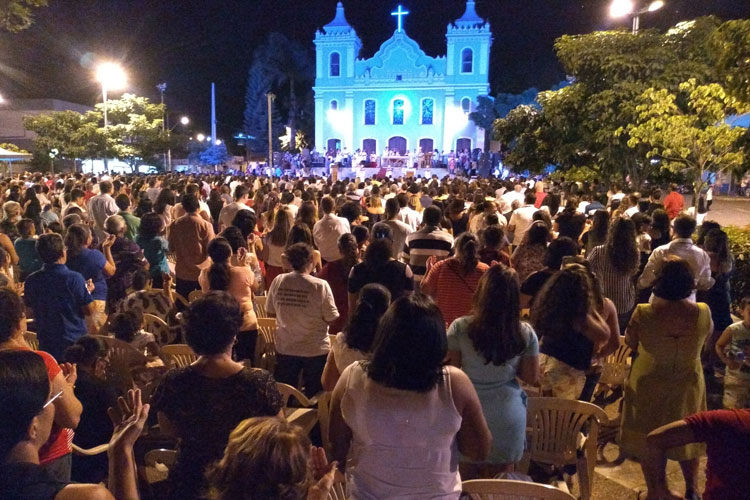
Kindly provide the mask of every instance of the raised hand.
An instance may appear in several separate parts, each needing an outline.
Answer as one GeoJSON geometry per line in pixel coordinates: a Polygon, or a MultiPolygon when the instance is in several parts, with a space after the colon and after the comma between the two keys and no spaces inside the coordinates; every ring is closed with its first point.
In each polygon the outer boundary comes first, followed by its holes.
{"type": "Polygon", "coordinates": [[[142,403],[141,392],[139,389],[133,390],[128,391],[127,398],[121,397],[118,398],[118,409],[112,408],[108,408],[108,413],[114,427],[114,431],[110,440],[110,448],[120,447],[122,448],[131,449],[138,438],[141,434],[148,415],[150,406],[142,403]]]}
{"type": "Polygon", "coordinates": [[[74,386],[77,379],[77,365],[69,363],[64,363],[60,365],[64,377],[67,383],[74,386]]]}
{"type": "Polygon", "coordinates": [[[329,464],[323,448],[311,446],[311,463],[313,475],[317,482],[308,489],[307,500],[326,500],[333,486],[337,469],[337,461],[329,464]]]}

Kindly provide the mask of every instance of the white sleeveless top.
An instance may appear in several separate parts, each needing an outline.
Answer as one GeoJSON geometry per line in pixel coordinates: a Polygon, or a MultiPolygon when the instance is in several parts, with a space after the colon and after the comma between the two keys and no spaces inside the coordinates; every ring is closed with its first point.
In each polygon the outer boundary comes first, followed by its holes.
{"type": "Polygon", "coordinates": [[[345,380],[345,391],[341,403],[343,419],[351,429],[353,437],[347,461],[347,484],[350,499],[359,500],[400,499],[405,500],[450,499],[457,500],[461,492],[461,480],[458,470],[459,455],[456,438],[462,419],[455,406],[451,390],[450,378],[444,368],[443,381],[431,391],[422,393],[385,387],[368,378],[361,362],[356,362],[345,370],[341,378],[345,380]]]}

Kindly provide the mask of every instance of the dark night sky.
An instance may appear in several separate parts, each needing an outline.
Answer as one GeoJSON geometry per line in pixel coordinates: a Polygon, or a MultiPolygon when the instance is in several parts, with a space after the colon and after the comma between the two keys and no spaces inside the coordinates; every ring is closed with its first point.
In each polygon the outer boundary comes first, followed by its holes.
{"type": "MultiPolygon", "coordinates": [[[[128,90],[158,100],[157,82],[168,82],[167,103],[174,115],[185,113],[193,119],[193,130],[206,132],[210,118],[210,81],[216,81],[220,138],[234,132],[241,126],[247,71],[253,50],[271,31],[279,31],[312,47],[315,30],[333,19],[336,0],[50,0],[50,7],[38,11],[36,22],[30,29],[18,35],[0,34],[0,92],[5,97],[53,97],[91,105],[101,98],[91,70],[85,67],[85,60],[107,58],[118,60],[127,68],[131,83],[128,90]]],[[[491,58],[492,92],[518,92],[533,86],[544,90],[565,77],[553,53],[553,40],[565,33],[574,34],[629,25],[629,21],[612,22],[607,15],[610,0],[477,0],[477,12],[491,22],[494,39],[491,58]]],[[[371,56],[395,29],[395,19],[388,14],[400,3],[412,13],[405,20],[405,30],[430,55],[444,54],[446,25],[463,13],[466,0],[344,0],[346,15],[363,42],[362,56],[371,56]]],[[[666,0],[666,7],[659,12],[642,17],[641,26],[666,28],[680,21],[711,13],[725,19],[750,18],[750,0],[666,0]]]]}

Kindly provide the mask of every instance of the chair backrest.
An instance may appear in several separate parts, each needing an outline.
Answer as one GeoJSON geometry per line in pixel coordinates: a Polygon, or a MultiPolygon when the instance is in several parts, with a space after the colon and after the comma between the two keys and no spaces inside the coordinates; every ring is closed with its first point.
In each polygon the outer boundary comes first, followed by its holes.
{"type": "Polygon", "coordinates": [[[334,483],[328,495],[328,500],[347,500],[346,487],[346,481],[345,477],[341,472],[337,470],[335,474],[334,483]]]}
{"type": "Polygon", "coordinates": [[[38,350],[39,348],[39,344],[37,336],[37,334],[33,332],[26,331],[25,333],[24,331],[24,338],[29,347],[33,350],[38,350]]]}
{"type": "Polygon", "coordinates": [[[621,336],[620,345],[615,352],[606,357],[603,364],[602,373],[599,380],[599,384],[606,384],[610,386],[623,386],[630,370],[632,349],[628,345],[624,343],[624,337],[621,336]]]}
{"type": "Polygon", "coordinates": [[[266,310],[266,306],[267,296],[253,296],[253,304],[255,312],[257,318],[268,318],[266,310]]]}
{"type": "Polygon", "coordinates": [[[147,483],[152,484],[166,480],[169,474],[169,469],[175,464],[177,453],[175,450],[163,449],[155,449],[147,452],[144,457],[144,462],[143,475],[147,483]]]}
{"type": "Polygon", "coordinates": [[[330,441],[329,437],[330,417],[330,404],[332,393],[330,392],[323,392],[318,398],[318,416],[320,429],[321,439],[323,447],[326,452],[330,452],[330,441]]]}
{"type": "Polygon", "coordinates": [[[608,421],[607,414],[599,407],[593,404],[580,401],[546,397],[532,397],[527,399],[527,428],[529,440],[527,445],[531,460],[543,463],[561,466],[569,464],[575,464],[579,447],[581,432],[585,424],[590,423],[589,434],[596,442],[599,423],[608,421]]]}
{"type": "Polygon", "coordinates": [[[194,290],[189,293],[188,298],[188,302],[192,302],[199,299],[200,298],[204,295],[202,291],[200,290],[194,290]]]}
{"type": "Polygon", "coordinates": [[[315,405],[315,402],[309,399],[300,391],[296,388],[290,385],[278,382],[276,384],[282,398],[282,406],[287,409],[289,399],[292,397],[296,398],[302,407],[307,408],[315,405]]]}
{"type": "Polygon", "coordinates": [[[168,369],[183,367],[188,366],[195,361],[198,357],[188,345],[184,344],[173,344],[171,345],[163,346],[160,350],[162,358],[168,369]]]}
{"type": "Polygon", "coordinates": [[[275,340],[276,336],[277,324],[275,318],[259,318],[257,319],[259,333],[255,351],[255,355],[254,366],[266,369],[268,371],[273,373],[275,367],[276,361],[275,340]]]}
{"type": "Polygon", "coordinates": [[[568,493],[551,486],[542,484],[513,480],[491,479],[485,480],[470,480],[462,482],[462,487],[463,493],[468,495],[473,500],[573,500],[576,498],[568,493]]]}
{"type": "Polygon", "coordinates": [[[157,343],[161,346],[171,343],[176,337],[169,325],[162,319],[152,314],[146,313],[143,315],[145,324],[144,328],[146,332],[151,333],[155,336],[157,343]]]}
{"type": "Polygon", "coordinates": [[[134,387],[131,371],[134,367],[145,367],[148,361],[147,357],[128,343],[109,336],[98,336],[107,346],[110,351],[110,364],[108,370],[110,376],[118,382],[122,389],[126,389],[134,387]]]}

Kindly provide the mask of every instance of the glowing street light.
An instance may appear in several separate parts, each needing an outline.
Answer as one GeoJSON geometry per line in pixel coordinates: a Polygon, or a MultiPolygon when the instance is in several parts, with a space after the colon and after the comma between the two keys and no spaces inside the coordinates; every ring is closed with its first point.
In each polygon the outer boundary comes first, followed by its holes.
{"type": "Polygon", "coordinates": [[[4,103],[5,101],[5,100],[1,94],[0,95],[0,103],[4,103]]]}
{"type": "MultiPolygon", "coordinates": [[[[96,81],[100,83],[102,88],[104,128],[107,129],[108,125],[107,103],[108,99],[107,94],[109,90],[118,90],[124,88],[127,83],[127,77],[122,67],[115,63],[110,62],[106,62],[98,65],[96,69],[95,77],[96,81]]],[[[104,162],[107,173],[109,173],[108,161],[105,155],[104,162]]]]}
{"type": "Polygon", "coordinates": [[[184,116],[180,118],[180,123],[184,126],[188,125],[190,122],[190,121],[189,117],[185,116],[184,116]]]}
{"type": "Polygon", "coordinates": [[[222,143],[223,142],[219,139],[216,139],[215,144],[217,146],[221,145],[222,143]]]}
{"type": "Polygon", "coordinates": [[[205,135],[201,133],[197,134],[196,138],[198,142],[203,142],[205,139],[205,135]]]}
{"type": "Polygon", "coordinates": [[[611,4],[609,13],[611,18],[620,18],[628,16],[633,16],[633,26],[632,30],[633,34],[638,34],[640,23],[640,15],[647,13],[654,12],[664,7],[665,4],[663,0],[655,0],[649,3],[645,8],[637,9],[633,0],[613,0],[611,4]]]}

